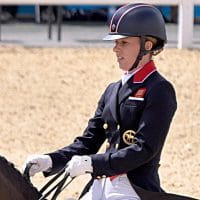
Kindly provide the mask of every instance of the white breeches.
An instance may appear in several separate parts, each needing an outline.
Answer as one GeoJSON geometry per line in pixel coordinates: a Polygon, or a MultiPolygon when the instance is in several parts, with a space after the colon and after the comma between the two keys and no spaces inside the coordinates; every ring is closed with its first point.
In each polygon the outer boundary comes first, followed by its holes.
{"type": "Polygon", "coordinates": [[[127,177],[128,176],[124,174],[119,176],[118,176],[111,181],[110,178],[95,179],[90,189],[80,200],[140,200],[140,198],[135,191],[131,185],[127,177]]]}

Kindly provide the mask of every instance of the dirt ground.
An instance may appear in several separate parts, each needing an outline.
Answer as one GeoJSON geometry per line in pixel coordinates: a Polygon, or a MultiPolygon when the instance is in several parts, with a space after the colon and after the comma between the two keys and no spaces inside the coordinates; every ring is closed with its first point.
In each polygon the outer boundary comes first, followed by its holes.
{"type": "MultiPolygon", "coordinates": [[[[0,144],[0,154],[15,164],[20,171],[27,156],[31,154],[51,152],[72,142],[74,137],[81,134],[87,125],[88,119],[93,116],[97,101],[109,82],[118,80],[121,76],[121,72],[118,68],[115,56],[110,48],[27,48],[7,46],[0,48],[0,133],[1,137],[0,144]]],[[[177,93],[178,109],[174,118],[164,149],[161,162],[160,174],[163,187],[166,191],[194,197],[200,198],[200,105],[200,51],[196,50],[187,50],[167,49],[154,59],[160,72],[166,77],[173,82],[175,88],[177,93]]],[[[76,179],[64,192],[59,199],[63,200],[67,197],[77,197],[89,177],[82,176],[76,179]]],[[[47,181],[40,173],[31,179],[34,185],[39,188],[47,181]]]]}

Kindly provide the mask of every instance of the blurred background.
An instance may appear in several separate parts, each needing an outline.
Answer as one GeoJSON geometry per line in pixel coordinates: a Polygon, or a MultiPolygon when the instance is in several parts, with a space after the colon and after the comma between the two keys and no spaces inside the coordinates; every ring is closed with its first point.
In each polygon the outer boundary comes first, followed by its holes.
{"type": "MultiPolygon", "coordinates": [[[[63,22],[76,21],[83,22],[81,21],[102,22],[110,21],[109,20],[115,10],[120,7],[119,5],[107,6],[78,5],[73,5],[67,6],[62,6],[63,22]]],[[[14,6],[4,5],[2,7],[2,11],[0,15],[0,18],[3,23],[25,22],[29,22],[48,23],[48,6],[30,5],[24,5],[14,6]],[[39,12],[36,12],[36,9],[39,9],[39,12]]],[[[178,10],[178,6],[171,6],[165,5],[167,6],[157,6],[162,13],[164,17],[166,23],[174,23],[176,24],[178,20],[177,17],[178,10]]],[[[195,5],[194,10],[194,24],[200,24],[200,5],[195,5]]],[[[57,19],[57,13],[56,6],[53,6],[53,11],[52,20],[54,23],[57,19]]]]}
{"type": "MultiPolygon", "coordinates": [[[[100,40],[108,30],[108,25],[111,18],[116,9],[122,5],[69,5],[56,6],[54,5],[49,6],[47,5],[2,5],[0,8],[0,21],[1,25],[0,30],[0,44],[5,44],[5,43],[41,46],[86,46],[95,45],[107,46],[111,45],[100,40]],[[62,40],[62,43],[56,42],[62,40]],[[84,32],[84,35],[80,35],[84,32]]],[[[179,9],[178,5],[156,5],[162,13],[166,23],[169,46],[173,47],[177,46],[179,27],[178,29],[179,19],[179,9]]],[[[196,4],[194,5],[193,30],[193,42],[196,47],[200,47],[200,5],[196,4]]],[[[182,28],[183,29],[191,29],[191,26],[182,28]]],[[[189,41],[192,38],[188,38],[189,41]]]]}

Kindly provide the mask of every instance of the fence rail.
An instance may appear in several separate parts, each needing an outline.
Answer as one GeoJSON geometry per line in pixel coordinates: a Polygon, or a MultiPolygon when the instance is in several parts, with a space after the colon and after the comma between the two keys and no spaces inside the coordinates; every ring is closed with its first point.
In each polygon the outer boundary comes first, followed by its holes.
{"type": "Polygon", "coordinates": [[[109,5],[122,5],[128,3],[137,3],[147,3],[157,5],[177,5],[179,9],[178,16],[178,43],[177,47],[180,48],[189,48],[193,47],[193,40],[194,18],[194,5],[200,5],[200,0],[135,0],[103,0],[0,0],[0,5],[109,5]]]}
{"type": "MultiPolygon", "coordinates": [[[[70,5],[68,4],[79,5],[83,4],[86,5],[119,5],[128,3],[133,2],[141,3],[144,2],[152,4],[167,5],[176,5],[183,2],[184,0],[131,0],[133,1],[129,0],[0,0],[0,4],[9,5],[15,5],[20,4],[29,5],[33,4],[48,5],[70,5]]],[[[186,0],[192,2],[193,0],[186,0]]],[[[194,0],[194,1],[200,2],[198,0],[194,0]]]]}

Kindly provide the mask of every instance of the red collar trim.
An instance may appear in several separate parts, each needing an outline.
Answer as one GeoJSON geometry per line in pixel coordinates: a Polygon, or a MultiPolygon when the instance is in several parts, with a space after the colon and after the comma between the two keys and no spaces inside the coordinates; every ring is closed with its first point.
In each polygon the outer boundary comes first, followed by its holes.
{"type": "Polygon", "coordinates": [[[136,72],[134,76],[133,77],[133,83],[140,83],[144,82],[144,80],[148,78],[152,73],[156,71],[156,68],[154,63],[152,60],[149,62],[136,72]]]}

